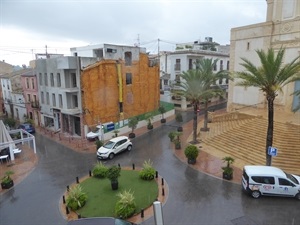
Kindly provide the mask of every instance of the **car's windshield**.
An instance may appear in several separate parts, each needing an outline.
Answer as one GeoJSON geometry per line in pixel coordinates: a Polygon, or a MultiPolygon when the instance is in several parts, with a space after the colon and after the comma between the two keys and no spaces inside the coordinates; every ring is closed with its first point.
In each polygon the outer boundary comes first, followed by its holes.
{"type": "Polygon", "coordinates": [[[289,179],[295,183],[295,184],[299,184],[298,180],[293,176],[291,174],[285,173],[288,179],[289,179]]]}
{"type": "Polygon", "coordinates": [[[115,143],[116,142],[109,141],[102,146],[108,149],[112,149],[115,143]]]}

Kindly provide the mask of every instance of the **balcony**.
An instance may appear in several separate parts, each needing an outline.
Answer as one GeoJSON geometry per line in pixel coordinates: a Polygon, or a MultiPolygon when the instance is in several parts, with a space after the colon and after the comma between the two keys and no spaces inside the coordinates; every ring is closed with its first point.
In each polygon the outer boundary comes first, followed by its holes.
{"type": "Polygon", "coordinates": [[[38,101],[34,101],[32,102],[31,103],[31,108],[36,108],[37,110],[40,106],[38,101]]]}

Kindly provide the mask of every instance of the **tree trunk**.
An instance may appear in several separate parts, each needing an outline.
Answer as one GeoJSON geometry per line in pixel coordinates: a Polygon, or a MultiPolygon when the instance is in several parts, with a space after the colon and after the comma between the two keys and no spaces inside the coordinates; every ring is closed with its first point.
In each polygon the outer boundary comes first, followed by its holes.
{"type": "Polygon", "coordinates": [[[204,107],[204,127],[200,130],[203,131],[209,131],[208,124],[208,101],[206,101],[204,107]]]}
{"type": "Polygon", "coordinates": [[[266,164],[267,166],[271,166],[272,158],[273,157],[268,154],[268,150],[269,146],[272,146],[273,142],[273,137],[274,119],[274,101],[275,97],[269,96],[268,98],[267,96],[268,106],[268,126],[267,130],[266,147],[266,164]]]}
{"type": "Polygon", "coordinates": [[[196,143],[197,141],[197,119],[198,111],[197,113],[198,105],[196,102],[194,105],[194,109],[193,124],[193,142],[196,143]]]}

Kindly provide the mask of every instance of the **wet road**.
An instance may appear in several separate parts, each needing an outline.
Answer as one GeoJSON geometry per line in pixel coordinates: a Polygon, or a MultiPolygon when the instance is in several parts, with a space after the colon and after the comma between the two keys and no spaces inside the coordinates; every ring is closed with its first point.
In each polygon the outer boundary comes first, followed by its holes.
{"type": "MultiPolygon", "coordinates": [[[[241,186],[211,177],[194,170],[179,160],[173,155],[168,135],[170,131],[174,130],[173,124],[167,124],[134,139],[134,149],[130,152],[125,152],[117,156],[112,161],[105,161],[109,165],[118,163],[122,166],[131,166],[133,162],[137,166],[141,166],[145,160],[152,159],[154,166],[167,182],[169,186],[169,198],[163,208],[165,225],[267,225],[300,225],[300,202],[290,198],[272,198],[265,197],[255,200],[241,193],[241,186]]],[[[59,211],[59,202],[67,186],[75,181],[76,176],[84,177],[97,161],[95,154],[83,154],[75,152],[56,143],[36,133],[36,141],[38,152],[39,162],[35,170],[22,182],[6,193],[0,196],[0,225],[63,225],[67,223],[59,211]]],[[[155,221],[151,218],[141,224],[145,225],[153,225],[155,221]]],[[[185,120],[189,120],[191,116],[189,113],[183,116],[185,120]]]]}

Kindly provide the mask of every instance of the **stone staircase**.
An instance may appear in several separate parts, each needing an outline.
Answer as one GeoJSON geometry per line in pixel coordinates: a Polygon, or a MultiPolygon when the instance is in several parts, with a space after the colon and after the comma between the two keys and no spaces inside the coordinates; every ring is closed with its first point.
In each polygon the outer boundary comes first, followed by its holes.
{"type": "MultiPolygon", "coordinates": [[[[229,113],[216,117],[212,117],[212,123],[209,124],[210,130],[209,132],[201,132],[200,136],[204,145],[210,146],[211,148],[215,149],[242,161],[246,164],[261,165],[265,165],[265,150],[267,127],[267,119],[260,116],[253,116],[236,112],[234,113],[229,113]]],[[[274,121],[273,147],[278,148],[278,155],[272,159],[272,165],[281,168],[287,172],[288,172],[300,175],[300,126],[274,121]]]]}

